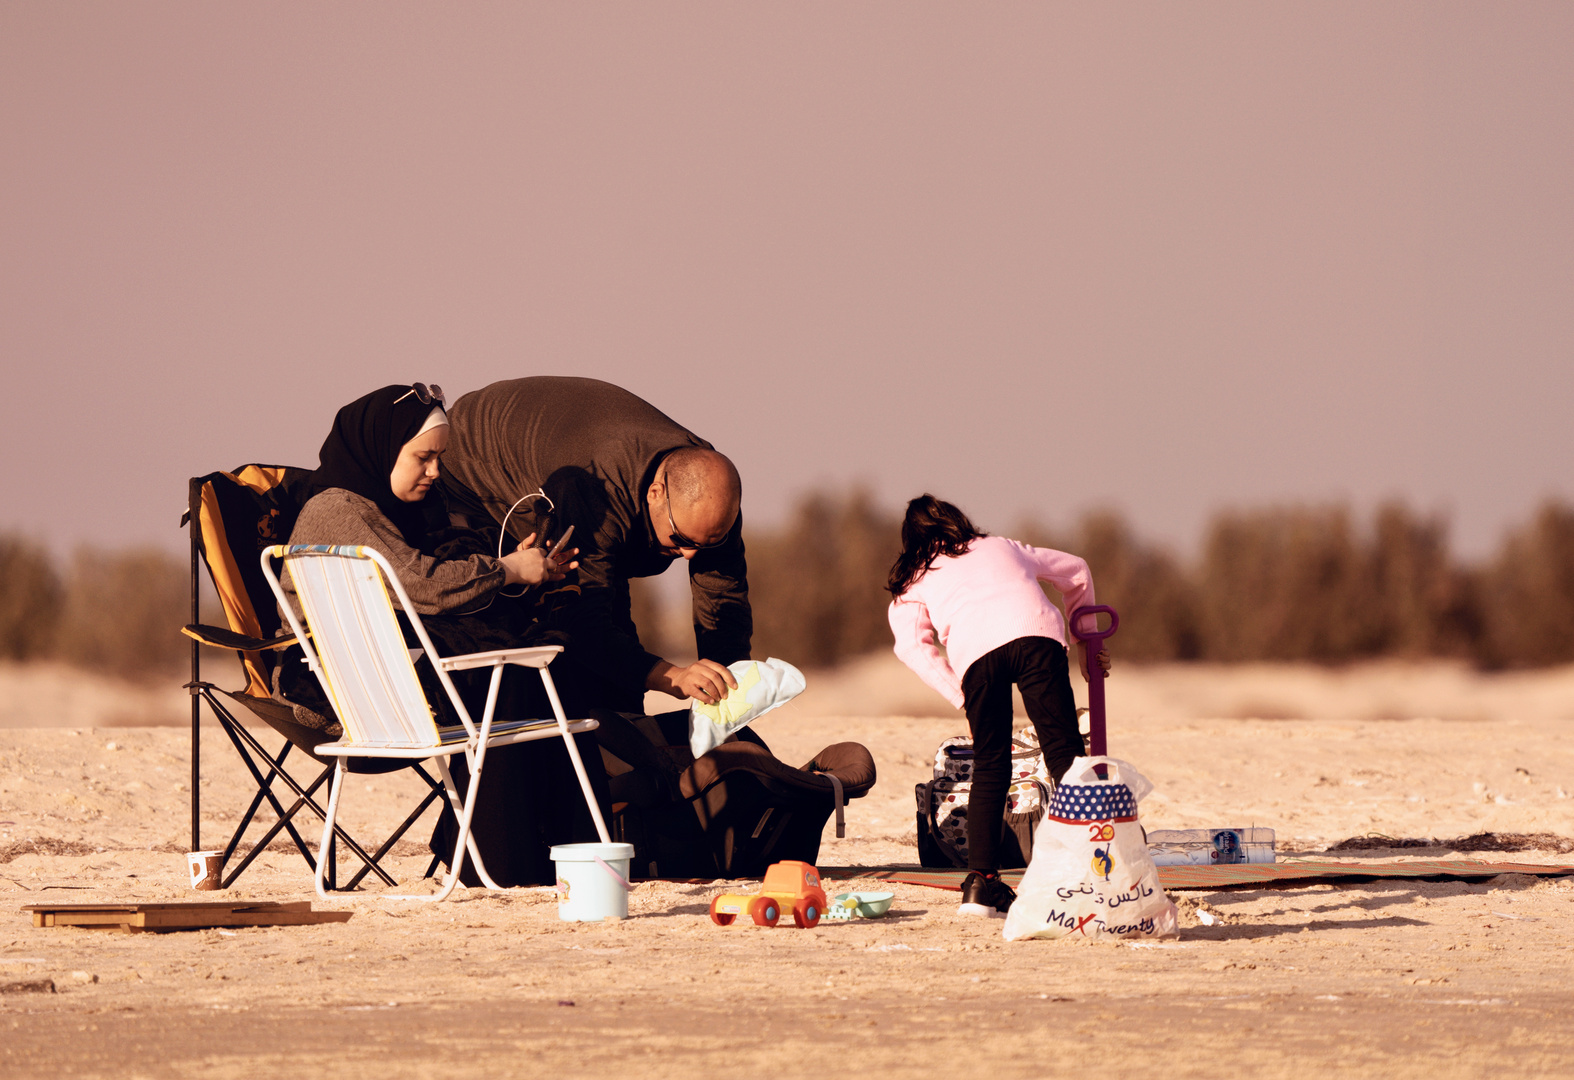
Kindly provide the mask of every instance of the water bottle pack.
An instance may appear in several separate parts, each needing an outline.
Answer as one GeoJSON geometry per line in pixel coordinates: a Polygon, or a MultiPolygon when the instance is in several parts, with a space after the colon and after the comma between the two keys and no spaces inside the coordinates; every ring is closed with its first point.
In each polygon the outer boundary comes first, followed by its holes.
{"type": "Polygon", "coordinates": [[[1273,829],[1259,827],[1206,829],[1156,830],[1148,833],[1147,839],[1154,862],[1158,865],[1221,865],[1247,863],[1275,863],[1275,833],[1273,829]]]}

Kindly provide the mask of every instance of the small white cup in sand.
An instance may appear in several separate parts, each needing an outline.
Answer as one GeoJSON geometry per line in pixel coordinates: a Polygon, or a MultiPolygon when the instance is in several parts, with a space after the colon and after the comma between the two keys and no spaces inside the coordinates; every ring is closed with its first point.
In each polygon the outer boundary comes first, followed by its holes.
{"type": "Polygon", "coordinates": [[[192,888],[201,892],[221,889],[222,872],[224,859],[224,851],[187,852],[188,867],[190,874],[192,888]]]}

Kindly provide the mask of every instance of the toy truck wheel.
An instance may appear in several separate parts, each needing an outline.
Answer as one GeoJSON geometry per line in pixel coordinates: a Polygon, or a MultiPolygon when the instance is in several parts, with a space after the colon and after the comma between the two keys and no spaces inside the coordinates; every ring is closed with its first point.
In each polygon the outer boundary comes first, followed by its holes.
{"type": "Polygon", "coordinates": [[[817,901],[811,898],[801,898],[795,902],[792,913],[795,925],[799,928],[814,928],[820,920],[822,912],[817,901]]]}
{"type": "Polygon", "coordinates": [[[749,904],[749,914],[757,925],[772,927],[776,926],[781,916],[780,904],[771,897],[761,896],[756,898],[749,904]]]}
{"type": "Polygon", "coordinates": [[[724,894],[718,894],[712,901],[710,907],[710,918],[716,925],[725,926],[732,924],[736,917],[735,913],[728,913],[718,912],[717,906],[724,894]]]}

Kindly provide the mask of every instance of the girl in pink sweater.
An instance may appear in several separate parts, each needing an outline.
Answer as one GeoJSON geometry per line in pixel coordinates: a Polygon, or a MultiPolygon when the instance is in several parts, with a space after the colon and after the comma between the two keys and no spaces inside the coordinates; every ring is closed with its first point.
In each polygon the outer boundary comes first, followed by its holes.
{"type": "MultiPolygon", "coordinates": [[[[1003,836],[1003,814],[1010,777],[1013,682],[1019,688],[1051,774],[1057,781],[1083,749],[1069,677],[1064,619],[1038,584],[1045,581],[1063,595],[1067,612],[1096,603],[1087,562],[1073,555],[984,534],[955,506],[927,494],[909,502],[902,529],[903,549],[892,568],[887,588],[894,595],[888,611],[898,657],[956,707],[965,709],[975,745],[968,811],[969,874],[963,883],[961,913],[1003,917],[1016,895],[999,877],[997,850],[1003,836]]],[[[1086,656],[1080,643],[1082,676],[1087,677],[1086,656]]],[[[1100,652],[1097,661],[1108,671],[1108,653],[1100,652]]]]}

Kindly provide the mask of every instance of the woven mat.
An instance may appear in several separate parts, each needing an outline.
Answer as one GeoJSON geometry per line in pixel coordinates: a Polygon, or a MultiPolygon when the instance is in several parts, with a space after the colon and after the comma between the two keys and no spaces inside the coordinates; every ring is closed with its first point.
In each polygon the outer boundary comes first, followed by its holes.
{"type": "MultiPolygon", "coordinates": [[[[1465,860],[1421,860],[1402,862],[1358,862],[1319,860],[1300,860],[1267,864],[1238,864],[1219,866],[1158,866],[1159,882],[1167,889],[1222,889],[1291,882],[1360,881],[1378,879],[1481,880],[1504,874],[1543,876],[1574,875],[1574,865],[1553,865],[1465,860]]],[[[959,891],[967,871],[900,867],[822,867],[821,876],[830,879],[868,878],[959,891]]],[[[1003,871],[1002,878],[1014,887],[1021,881],[1022,870],[1003,871]]]]}

